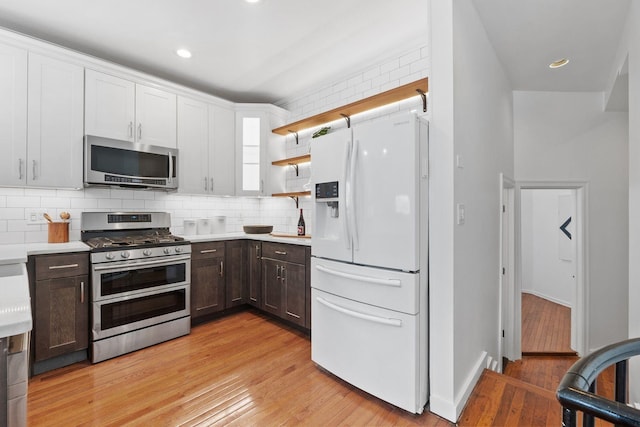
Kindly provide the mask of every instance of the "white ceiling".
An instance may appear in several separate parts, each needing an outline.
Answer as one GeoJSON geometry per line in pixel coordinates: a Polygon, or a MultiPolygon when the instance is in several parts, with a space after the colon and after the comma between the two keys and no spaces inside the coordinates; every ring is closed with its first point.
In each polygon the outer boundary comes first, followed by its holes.
{"type": "Polygon", "coordinates": [[[238,102],[273,102],[288,97],[386,57],[392,51],[409,49],[427,42],[427,0],[372,1],[368,0],[263,0],[255,5],[240,0],[1,0],[0,5],[0,26],[5,27],[184,84],[238,102]],[[175,49],[185,47],[192,51],[193,57],[187,61],[175,55],[175,49]]]}
{"type": "Polygon", "coordinates": [[[611,84],[612,71],[623,64],[613,64],[631,0],[473,0],[476,8],[485,26],[489,38],[506,70],[514,90],[559,91],[605,91],[611,84]],[[547,64],[562,58],[567,58],[571,61],[562,68],[550,69],[547,64]]]}
{"type": "MultiPolygon", "coordinates": [[[[254,5],[238,0],[1,0],[0,5],[0,25],[45,40],[137,69],[238,102],[273,102],[297,95],[304,91],[426,42],[428,35],[427,0],[264,0],[254,5]],[[190,60],[181,59],[173,53],[182,46],[194,52],[190,60]]],[[[630,0],[473,0],[491,40],[515,90],[601,91],[606,89],[630,0]],[[549,70],[548,62],[567,56],[571,62],[561,69],[549,70]]]]}

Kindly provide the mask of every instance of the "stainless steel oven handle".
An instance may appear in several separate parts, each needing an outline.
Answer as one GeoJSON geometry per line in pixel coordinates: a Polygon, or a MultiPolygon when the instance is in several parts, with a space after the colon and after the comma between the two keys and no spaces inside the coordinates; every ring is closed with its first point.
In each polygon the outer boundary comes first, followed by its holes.
{"type": "Polygon", "coordinates": [[[175,257],[168,259],[164,259],[152,261],[135,262],[125,263],[110,263],[106,265],[97,265],[93,267],[93,271],[118,270],[124,267],[141,267],[157,265],[166,264],[164,265],[169,265],[178,261],[190,260],[190,255],[184,255],[186,256],[175,257]]]}

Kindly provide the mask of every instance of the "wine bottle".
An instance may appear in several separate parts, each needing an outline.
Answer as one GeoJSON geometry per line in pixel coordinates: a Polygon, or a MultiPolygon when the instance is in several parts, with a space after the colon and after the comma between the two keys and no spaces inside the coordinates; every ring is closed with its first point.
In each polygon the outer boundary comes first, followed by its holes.
{"type": "Polygon", "coordinates": [[[303,209],[300,209],[300,215],[297,228],[297,234],[300,236],[304,236],[306,231],[305,228],[305,223],[303,215],[303,209]]]}

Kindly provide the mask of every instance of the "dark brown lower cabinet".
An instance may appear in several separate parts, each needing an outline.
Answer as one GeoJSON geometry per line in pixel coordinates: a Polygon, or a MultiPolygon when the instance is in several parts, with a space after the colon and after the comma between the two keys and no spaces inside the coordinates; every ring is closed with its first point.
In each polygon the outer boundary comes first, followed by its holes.
{"type": "Polygon", "coordinates": [[[307,304],[310,292],[308,284],[306,259],[309,254],[304,246],[291,245],[268,242],[263,242],[262,275],[262,294],[263,304],[262,308],[266,311],[300,326],[308,328],[307,311],[307,304]]]}
{"type": "Polygon", "coordinates": [[[34,323],[33,334],[34,351],[33,360],[37,362],[71,353],[88,348],[89,328],[89,296],[88,257],[87,253],[67,255],[44,255],[33,257],[32,261],[35,265],[32,284],[34,299],[34,323]]]}
{"type": "Polygon", "coordinates": [[[191,277],[191,314],[192,320],[197,319],[202,316],[224,310],[225,306],[225,282],[224,278],[225,260],[225,242],[207,242],[205,243],[192,243],[191,277]]]}
{"type": "Polygon", "coordinates": [[[247,241],[241,240],[225,241],[225,266],[226,270],[224,274],[226,282],[226,309],[247,303],[247,283],[246,278],[247,274],[246,261],[247,241]]]}
{"type": "Polygon", "coordinates": [[[249,304],[257,308],[263,308],[262,293],[262,242],[249,240],[247,243],[247,277],[248,299],[249,304]]]}

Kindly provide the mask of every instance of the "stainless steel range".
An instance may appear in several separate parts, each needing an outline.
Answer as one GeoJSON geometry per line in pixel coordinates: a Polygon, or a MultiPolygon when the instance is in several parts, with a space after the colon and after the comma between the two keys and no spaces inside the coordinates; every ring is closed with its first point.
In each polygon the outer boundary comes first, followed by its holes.
{"type": "Polygon", "coordinates": [[[170,214],[159,212],[83,212],[81,218],[81,240],[91,247],[91,312],[92,320],[91,343],[91,361],[95,363],[190,333],[190,304],[191,246],[189,242],[170,233],[170,214]]]}

